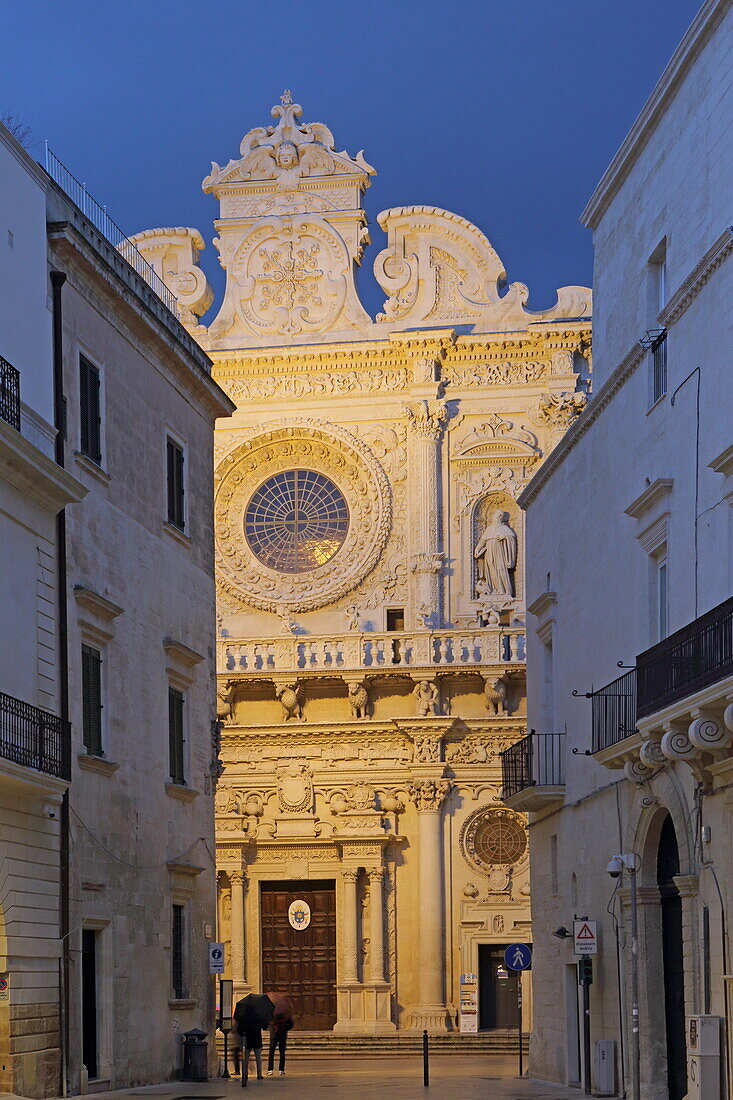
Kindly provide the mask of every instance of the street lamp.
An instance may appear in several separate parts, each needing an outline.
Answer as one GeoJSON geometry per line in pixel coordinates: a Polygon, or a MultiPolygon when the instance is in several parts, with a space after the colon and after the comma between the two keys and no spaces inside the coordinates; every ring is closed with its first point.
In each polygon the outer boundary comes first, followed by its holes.
{"type": "Polygon", "coordinates": [[[630,874],[631,898],[631,923],[632,955],[631,989],[632,1009],[632,1033],[631,1037],[632,1063],[632,1100],[640,1100],[640,1051],[639,1006],[638,955],[637,881],[638,859],[634,852],[613,856],[607,867],[608,875],[617,880],[625,869],[630,874]]]}

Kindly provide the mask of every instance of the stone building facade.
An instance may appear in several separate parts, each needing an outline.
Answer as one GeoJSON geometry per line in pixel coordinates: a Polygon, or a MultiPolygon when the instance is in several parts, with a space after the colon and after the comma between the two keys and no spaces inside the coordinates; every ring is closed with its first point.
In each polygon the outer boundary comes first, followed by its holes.
{"type": "Polygon", "coordinates": [[[727,410],[733,397],[730,363],[733,281],[730,182],[733,165],[733,13],[728,0],[709,0],[701,8],[587,206],[583,219],[595,235],[595,396],[522,495],[531,552],[527,562],[529,722],[538,732],[536,760],[553,737],[562,741],[563,772],[528,770],[507,804],[530,813],[536,1026],[529,1045],[532,1075],[577,1084],[583,1075],[582,1022],[573,944],[551,934],[578,916],[597,920],[600,938],[590,993],[590,1040],[615,1040],[618,1090],[631,1094],[635,1071],[632,1005],[631,878],[628,869],[614,882],[605,871],[611,857],[621,854],[634,866],[639,906],[639,972],[640,1095],[646,1100],[730,1096],[731,774],[733,671],[730,646],[733,586],[733,435],[727,410]],[[720,1055],[699,1054],[701,1027],[710,1025],[720,1055]]]}
{"type": "Polygon", "coordinates": [[[220,206],[215,244],[226,273],[226,294],[209,326],[199,323],[213,296],[197,261],[204,240],[192,228],[150,230],[134,241],[179,298],[186,325],[214,361],[213,375],[237,405],[234,415],[218,426],[215,444],[219,699],[225,771],[216,796],[219,921],[236,993],[286,987],[295,997],[301,1028],[384,1035],[396,1029],[456,1029],[461,973],[479,974],[479,1027],[507,1027],[516,1021],[515,985],[500,962],[505,944],[531,938],[526,818],[501,806],[499,752],[525,729],[524,622],[524,533],[517,495],[585,403],[588,382],[590,290],[563,287],[553,308],[535,314],[526,309],[527,287],[505,281],[504,266],[483,233],[460,216],[426,205],[386,210],[377,219],[387,238],[373,265],[386,296],[384,311],[372,321],[358,298],[354,276],[370,239],[361,199],[375,172],[362,156],[339,152],[326,125],[302,123],[302,111],[287,92],[273,111],[274,125],[249,131],[239,156],[203,181],[220,206]]]}

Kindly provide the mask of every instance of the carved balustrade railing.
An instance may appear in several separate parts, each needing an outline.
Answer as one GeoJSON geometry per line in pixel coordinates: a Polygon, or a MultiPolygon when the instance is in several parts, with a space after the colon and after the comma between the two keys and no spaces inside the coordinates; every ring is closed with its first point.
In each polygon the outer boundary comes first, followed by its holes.
{"type": "Polygon", "coordinates": [[[512,664],[525,661],[525,638],[523,628],[497,627],[471,631],[451,630],[373,633],[355,633],[341,636],[303,635],[256,640],[225,638],[218,642],[218,667],[220,672],[244,672],[265,674],[269,672],[388,671],[402,668],[459,667],[512,664]]]}
{"type": "Polygon", "coordinates": [[[43,773],[65,779],[71,779],[71,747],[70,724],[59,717],[0,691],[0,757],[43,773]]]}

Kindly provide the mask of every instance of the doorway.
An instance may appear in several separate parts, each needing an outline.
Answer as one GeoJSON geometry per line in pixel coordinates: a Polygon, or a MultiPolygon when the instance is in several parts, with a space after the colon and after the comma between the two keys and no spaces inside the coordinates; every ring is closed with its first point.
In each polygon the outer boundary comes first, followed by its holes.
{"type": "Polygon", "coordinates": [[[97,995],[97,931],[84,928],[82,932],[81,977],[82,1007],[82,1058],[89,1080],[98,1078],[98,1018],[97,995]]]}
{"type": "Polygon", "coordinates": [[[520,976],[519,972],[507,968],[504,962],[504,953],[507,945],[482,944],[478,946],[479,1004],[479,1030],[516,1029],[519,1024],[519,1013],[518,1000],[520,976]]]}
{"type": "Polygon", "coordinates": [[[293,999],[298,1027],[305,1030],[331,1030],[336,1022],[336,915],[335,882],[327,881],[304,881],[266,882],[261,884],[261,914],[263,991],[287,992],[293,999]],[[304,901],[310,910],[310,920],[306,928],[292,928],[288,913],[294,901],[304,901]]]}
{"type": "Polygon", "coordinates": [[[683,1100],[687,1092],[686,1044],[682,918],[682,901],[673,878],[680,873],[678,842],[671,816],[667,815],[661,829],[657,857],[657,881],[660,891],[665,1020],[666,1028],[667,1074],[669,1100],[683,1100]]]}

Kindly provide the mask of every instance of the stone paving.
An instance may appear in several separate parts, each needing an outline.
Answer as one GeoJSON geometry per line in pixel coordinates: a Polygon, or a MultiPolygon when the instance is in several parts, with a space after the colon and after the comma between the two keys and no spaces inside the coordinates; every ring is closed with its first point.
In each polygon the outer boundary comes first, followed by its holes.
{"type": "MultiPolygon", "coordinates": [[[[452,1055],[430,1058],[431,1079],[429,1088],[423,1087],[421,1059],[408,1057],[303,1059],[289,1058],[286,1078],[273,1077],[258,1081],[250,1075],[247,1095],[253,1100],[310,1100],[315,1097],[324,1100],[495,1100],[578,1100],[582,1093],[578,1090],[516,1078],[517,1060],[496,1056],[473,1057],[452,1055]]],[[[241,1078],[233,1078],[228,1081],[217,1079],[204,1083],[172,1083],[94,1095],[95,1100],[235,1100],[242,1095],[241,1078]]]]}

